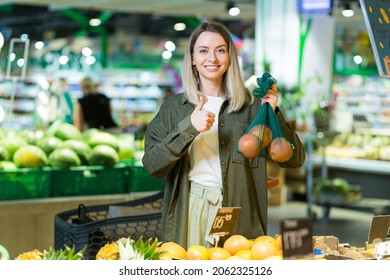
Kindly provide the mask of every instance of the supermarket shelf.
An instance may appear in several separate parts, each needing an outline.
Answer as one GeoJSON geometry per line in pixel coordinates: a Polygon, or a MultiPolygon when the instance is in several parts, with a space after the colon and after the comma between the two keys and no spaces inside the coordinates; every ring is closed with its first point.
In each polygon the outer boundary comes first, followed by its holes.
{"type": "Polygon", "coordinates": [[[372,198],[362,198],[361,200],[355,203],[351,204],[341,204],[319,203],[315,204],[323,207],[323,217],[328,219],[331,207],[335,207],[339,208],[371,213],[375,215],[390,215],[390,200],[386,199],[372,198]]]}
{"type": "MultiPolygon", "coordinates": [[[[341,169],[353,171],[361,171],[366,173],[368,172],[377,174],[381,174],[390,175],[390,161],[384,161],[367,159],[349,158],[326,157],[325,162],[326,160],[326,166],[328,167],[341,169]]],[[[311,159],[314,166],[320,166],[323,160],[321,156],[313,155],[311,159]]]]}

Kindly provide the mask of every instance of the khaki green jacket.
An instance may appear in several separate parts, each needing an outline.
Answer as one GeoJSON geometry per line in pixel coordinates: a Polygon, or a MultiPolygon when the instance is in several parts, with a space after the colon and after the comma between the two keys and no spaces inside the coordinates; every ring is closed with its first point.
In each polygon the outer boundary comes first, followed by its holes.
{"type": "MultiPolygon", "coordinates": [[[[164,192],[162,220],[163,224],[162,242],[174,241],[186,248],[187,240],[188,202],[190,185],[188,177],[189,171],[189,164],[188,149],[194,139],[199,133],[192,125],[190,121],[190,116],[196,106],[187,100],[185,94],[180,94],[167,99],[161,106],[159,111],[152,121],[148,124],[145,139],[145,153],[142,160],[146,170],[154,177],[166,176],[166,183],[164,192]]],[[[255,238],[261,235],[267,234],[267,213],[266,158],[259,156],[252,159],[247,159],[236,150],[239,139],[246,131],[254,119],[261,105],[260,99],[256,99],[254,104],[234,113],[227,113],[229,100],[225,100],[220,109],[218,125],[220,158],[223,186],[223,206],[234,207],[241,207],[241,213],[233,234],[240,234],[248,238],[255,238]]],[[[294,168],[302,166],[305,160],[305,153],[303,145],[297,135],[289,126],[277,107],[276,112],[286,137],[295,146],[294,155],[289,161],[279,164],[281,167],[294,168]]]]}

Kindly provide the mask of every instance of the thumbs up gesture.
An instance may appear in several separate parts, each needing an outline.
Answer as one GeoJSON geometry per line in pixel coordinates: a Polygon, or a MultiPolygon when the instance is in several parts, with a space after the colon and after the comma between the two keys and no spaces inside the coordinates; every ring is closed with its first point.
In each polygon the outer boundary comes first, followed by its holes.
{"type": "Polygon", "coordinates": [[[203,110],[203,107],[207,100],[205,96],[200,96],[200,101],[198,105],[196,107],[191,115],[191,122],[192,124],[198,132],[202,132],[210,130],[213,125],[215,121],[215,114],[211,112],[203,110]]]}

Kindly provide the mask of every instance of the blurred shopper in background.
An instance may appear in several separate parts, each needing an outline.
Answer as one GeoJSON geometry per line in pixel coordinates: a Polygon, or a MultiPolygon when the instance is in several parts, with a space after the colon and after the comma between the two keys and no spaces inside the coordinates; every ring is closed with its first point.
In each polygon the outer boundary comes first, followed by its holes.
{"type": "Polygon", "coordinates": [[[89,128],[96,128],[102,130],[108,130],[110,131],[118,127],[116,123],[113,118],[112,111],[111,100],[104,94],[98,91],[95,83],[90,77],[86,77],[80,81],[80,87],[83,94],[83,97],[79,99],[75,106],[75,110],[73,118],[74,123],[76,127],[83,131],[89,128]]]}
{"type": "Polygon", "coordinates": [[[55,113],[54,119],[60,119],[68,123],[73,124],[73,119],[74,107],[72,98],[70,93],[68,89],[69,86],[67,81],[65,78],[61,77],[52,84],[51,89],[52,94],[56,97],[56,101],[52,104],[53,110],[55,113]]]}
{"type": "Polygon", "coordinates": [[[145,153],[142,160],[146,170],[154,177],[166,177],[163,204],[162,220],[163,224],[162,241],[174,241],[187,248],[193,245],[203,245],[209,247],[215,244],[215,236],[210,236],[210,230],[219,207],[241,207],[241,214],[234,229],[230,234],[239,234],[251,239],[267,234],[267,181],[266,158],[259,156],[250,159],[246,158],[236,150],[239,139],[251,124],[260,108],[265,102],[269,103],[276,114],[286,137],[295,148],[296,156],[278,165],[292,168],[302,166],[305,160],[305,150],[298,136],[285,120],[277,105],[279,96],[276,87],[270,88],[262,99],[254,97],[245,86],[241,74],[236,50],[229,32],[225,26],[216,22],[203,22],[191,35],[188,48],[185,53],[182,78],[185,92],[167,98],[152,121],[148,124],[145,139],[145,153]]]}

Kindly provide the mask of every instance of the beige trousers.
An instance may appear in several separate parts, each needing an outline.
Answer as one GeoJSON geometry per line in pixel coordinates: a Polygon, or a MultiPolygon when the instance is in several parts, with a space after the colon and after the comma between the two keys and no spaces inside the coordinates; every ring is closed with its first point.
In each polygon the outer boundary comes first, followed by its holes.
{"type": "Polygon", "coordinates": [[[189,198],[189,211],[188,234],[188,240],[187,249],[193,245],[202,245],[208,248],[215,244],[215,238],[209,235],[215,217],[218,210],[222,204],[222,189],[219,187],[207,187],[191,182],[191,186],[189,198]]]}

